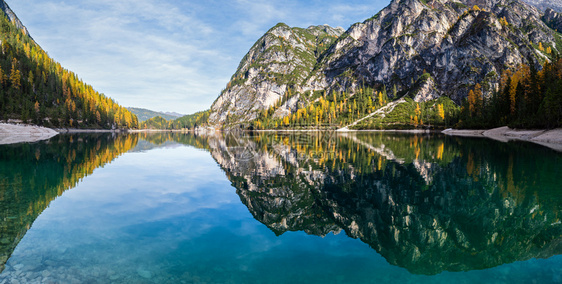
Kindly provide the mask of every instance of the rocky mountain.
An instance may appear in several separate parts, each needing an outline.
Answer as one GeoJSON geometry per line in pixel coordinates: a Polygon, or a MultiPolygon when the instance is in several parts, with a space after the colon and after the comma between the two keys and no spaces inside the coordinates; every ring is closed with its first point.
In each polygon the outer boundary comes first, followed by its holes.
{"type": "Polygon", "coordinates": [[[416,83],[424,73],[431,77],[421,94],[411,96],[429,100],[442,96],[448,97],[460,104],[477,82],[483,87],[484,94],[488,95],[499,87],[501,74],[507,69],[515,69],[521,64],[527,64],[539,69],[546,60],[551,60],[556,52],[562,51],[561,36],[542,21],[543,14],[536,8],[520,1],[504,0],[393,0],[389,5],[371,18],[353,25],[334,41],[331,37],[339,35],[337,31],[324,26],[322,35],[330,31],[331,38],[325,44],[333,43],[325,50],[318,50],[316,45],[299,45],[304,35],[294,32],[303,30],[277,25],[258,41],[242,61],[237,72],[212,107],[210,124],[223,125],[245,122],[257,117],[260,111],[273,107],[276,116],[281,117],[311,103],[317,98],[313,93],[323,91],[346,91],[352,94],[365,86],[377,89],[396,90],[393,94],[406,94],[415,89],[416,83]],[[539,45],[551,48],[551,53],[538,49],[539,45]]]}
{"type": "Polygon", "coordinates": [[[205,145],[231,181],[242,201],[255,218],[279,235],[289,231],[304,231],[310,234],[322,236],[343,231],[350,237],[360,239],[387,259],[389,263],[408,269],[411,273],[432,275],[447,271],[465,271],[484,269],[508,263],[536,258],[545,258],[562,253],[560,214],[560,200],[555,182],[539,177],[547,172],[557,174],[555,166],[562,156],[548,164],[539,163],[536,158],[554,154],[548,150],[537,146],[531,150],[527,145],[505,144],[483,140],[461,140],[410,135],[312,134],[293,134],[262,134],[255,136],[220,135],[195,137],[199,145],[205,145]],[[530,176],[528,167],[540,167],[541,170],[530,176]]]}
{"type": "MultiPolygon", "coordinates": [[[[289,104],[294,106],[296,97],[292,96],[289,89],[302,84],[306,80],[316,64],[318,59],[322,54],[345,30],[326,26],[312,26],[306,29],[298,28],[293,28],[281,23],[271,29],[255,43],[248,53],[242,60],[236,72],[233,76],[227,87],[212,105],[212,113],[209,121],[214,124],[222,124],[226,123],[252,120],[262,110],[286,100],[290,100],[289,104]]],[[[291,109],[280,109],[279,113],[287,113],[291,109]]]]}
{"type": "Polygon", "coordinates": [[[559,13],[551,9],[547,9],[543,17],[543,20],[548,26],[557,31],[562,31],[562,15],[559,13]]]}
{"type": "Polygon", "coordinates": [[[560,0],[523,0],[523,1],[540,9],[544,11],[550,8],[555,10],[559,12],[562,12],[562,1],[560,0]]]}

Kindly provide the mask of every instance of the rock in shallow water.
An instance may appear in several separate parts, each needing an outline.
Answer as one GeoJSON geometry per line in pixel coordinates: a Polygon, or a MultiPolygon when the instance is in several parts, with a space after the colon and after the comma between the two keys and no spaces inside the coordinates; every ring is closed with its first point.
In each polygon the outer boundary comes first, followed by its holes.
{"type": "Polygon", "coordinates": [[[137,269],[137,271],[138,275],[146,279],[151,279],[152,277],[152,273],[150,271],[142,269],[138,268],[140,269],[137,269]]]}

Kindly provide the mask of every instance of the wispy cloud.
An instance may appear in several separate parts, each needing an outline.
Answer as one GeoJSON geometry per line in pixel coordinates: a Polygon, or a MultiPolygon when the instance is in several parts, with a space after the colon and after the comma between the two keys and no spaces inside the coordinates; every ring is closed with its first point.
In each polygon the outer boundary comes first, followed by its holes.
{"type": "Polygon", "coordinates": [[[203,1],[155,0],[79,0],[73,1],[51,0],[30,0],[8,3],[28,28],[37,42],[65,67],[75,72],[98,90],[117,100],[120,104],[184,113],[190,113],[208,108],[224,87],[243,56],[262,34],[279,21],[294,26],[306,26],[314,24],[327,24],[346,27],[373,15],[390,1],[314,1],[216,0],[203,1]]]}

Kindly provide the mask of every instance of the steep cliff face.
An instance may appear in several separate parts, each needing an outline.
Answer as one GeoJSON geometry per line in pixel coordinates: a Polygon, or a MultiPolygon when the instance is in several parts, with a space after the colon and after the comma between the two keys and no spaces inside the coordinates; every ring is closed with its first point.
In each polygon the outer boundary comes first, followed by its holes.
{"type": "Polygon", "coordinates": [[[432,79],[431,85],[419,98],[424,100],[446,95],[459,105],[476,83],[482,85],[484,94],[488,95],[498,88],[501,75],[506,69],[515,69],[521,64],[531,65],[539,69],[545,61],[551,60],[556,52],[562,51],[561,36],[543,22],[543,15],[537,8],[520,1],[504,0],[395,0],[371,19],[353,25],[323,52],[318,52],[320,37],[328,35],[330,40],[324,40],[322,44],[329,44],[339,31],[326,27],[316,36],[307,41],[309,31],[278,25],[259,40],[244,59],[228,87],[219,97],[212,107],[211,123],[220,125],[244,122],[256,117],[258,113],[280,102],[280,107],[275,110],[275,116],[282,117],[313,102],[315,97],[310,95],[318,91],[347,91],[353,94],[364,85],[380,90],[384,86],[388,90],[395,89],[403,95],[414,88],[417,81],[424,73],[429,73],[432,79]],[[551,47],[552,53],[546,53],[546,47],[551,47]],[[546,46],[540,51],[538,45],[546,46]]]}
{"type": "Polygon", "coordinates": [[[543,21],[551,28],[557,31],[562,31],[562,15],[559,13],[551,9],[547,9],[543,17],[543,21]]]}
{"type": "Polygon", "coordinates": [[[284,109],[279,110],[280,114],[290,111],[296,107],[296,101],[288,94],[290,86],[297,86],[303,83],[314,67],[318,58],[345,30],[326,26],[312,26],[306,29],[293,28],[281,23],[271,29],[261,38],[255,44],[241,62],[236,72],[233,76],[227,87],[213,104],[211,108],[212,112],[209,121],[214,124],[228,124],[232,122],[248,121],[254,119],[259,112],[276,104],[284,104],[284,109]]]}
{"type": "Polygon", "coordinates": [[[415,79],[422,75],[425,70],[433,76],[437,93],[450,97],[458,103],[468,95],[468,89],[479,83],[488,91],[496,89],[501,73],[507,68],[516,68],[521,62],[540,68],[540,63],[546,61],[546,54],[535,49],[533,45],[549,43],[555,46],[557,35],[541,21],[541,15],[537,9],[518,1],[492,0],[487,1],[467,0],[460,2],[441,0],[428,1],[412,0],[395,0],[378,14],[365,22],[354,25],[330,48],[317,67],[314,74],[303,87],[303,91],[335,88],[337,85],[355,89],[361,81],[369,85],[384,84],[388,86],[395,86],[400,90],[406,90],[412,87],[415,79]]]}

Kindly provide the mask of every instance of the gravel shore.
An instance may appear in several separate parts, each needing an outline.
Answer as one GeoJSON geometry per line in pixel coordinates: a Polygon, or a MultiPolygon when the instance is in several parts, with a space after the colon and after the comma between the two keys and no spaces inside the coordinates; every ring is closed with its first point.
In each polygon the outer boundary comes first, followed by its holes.
{"type": "Polygon", "coordinates": [[[441,132],[447,135],[467,137],[484,137],[503,142],[507,142],[513,140],[527,141],[536,143],[553,149],[558,151],[562,151],[562,128],[550,130],[520,130],[512,129],[506,126],[488,130],[464,130],[448,129],[441,132]]]}
{"type": "Polygon", "coordinates": [[[58,134],[58,132],[52,129],[33,125],[14,124],[0,123],[0,145],[12,144],[21,143],[30,143],[48,139],[58,134]]]}

